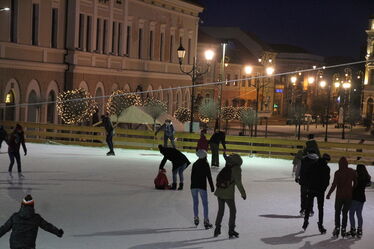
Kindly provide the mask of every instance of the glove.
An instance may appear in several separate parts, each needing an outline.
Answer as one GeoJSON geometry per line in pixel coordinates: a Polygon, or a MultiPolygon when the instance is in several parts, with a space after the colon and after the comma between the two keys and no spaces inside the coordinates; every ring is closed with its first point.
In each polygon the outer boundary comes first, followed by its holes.
{"type": "Polygon", "coordinates": [[[62,229],[59,229],[57,236],[60,238],[63,236],[64,232],[62,229]]]}
{"type": "Polygon", "coordinates": [[[243,200],[246,200],[246,195],[242,195],[243,200]]]}
{"type": "Polygon", "coordinates": [[[299,178],[295,178],[295,182],[298,183],[299,183],[299,178]]]}

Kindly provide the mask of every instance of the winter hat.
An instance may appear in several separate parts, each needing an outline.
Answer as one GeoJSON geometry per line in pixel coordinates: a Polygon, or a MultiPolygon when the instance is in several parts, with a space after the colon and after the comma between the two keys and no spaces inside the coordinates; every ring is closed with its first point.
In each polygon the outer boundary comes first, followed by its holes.
{"type": "Polygon", "coordinates": [[[346,158],[347,157],[341,157],[339,161],[339,167],[348,167],[348,162],[346,158]]]}
{"type": "Polygon", "coordinates": [[[322,157],[324,159],[327,161],[330,161],[331,159],[330,155],[326,153],[324,153],[322,157]]]}
{"type": "Polygon", "coordinates": [[[29,206],[34,206],[34,201],[31,195],[27,195],[23,200],[22,203],[22,205],[29,206]]]}
{"type": "Polygon", "coordinates": [[[204,150],[199,150],[196,152],[196,156],[197,155],[199,159],[203,159],[207,157],[207,152],[204,150]]]}
{"type": "Polygon", "coordinates": [[[241,157],[239,157],[241,156],[237,154],[233,154],[226,157],[226,164],[232,166],[241,166],[243,162],[241,157]]]}

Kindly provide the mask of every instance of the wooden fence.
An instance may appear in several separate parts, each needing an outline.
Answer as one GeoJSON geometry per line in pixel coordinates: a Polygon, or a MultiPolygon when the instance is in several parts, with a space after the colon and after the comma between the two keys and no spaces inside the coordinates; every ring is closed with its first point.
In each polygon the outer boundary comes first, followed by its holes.
{"type": "MultiPolygon", "coordinates": [[[[25,128],[25,134],[28,142],[59,144],[87,146],[106,146],[104,128],[99,127],[62,125],[31,123],[17,122],[25,128]]],[[[293,159],[292,154],[305,147],[305,141],[294,140],[240,136],[226,136],[227,147],[227,151],[232,153],[234,152],[242,155],[274,158],[293,159]]],[[[361,157],[360,163],[368,165],[373,165],[374,161],[374,145],[367,145],[347,143],[318,142],[321,153],[329,153],[333,162],[337,162],[341,156],[346,156],[351,164],[358,163],[357,157],[361,157]],[[363,152],[357,152],[360,148],[363,152]]],[[[137,130],[130,130],[117,128],[113,140],[116,148],[139,149],[157,149],[157,145],[163,143],[163,134],[159,134],[156,138],[153,131],[137,130]]],[[[195,148],[200,135],[187,133],[175,133],[177,148],[183,151],[194,152],[195,148]]],[[[2,123],[9,133],[16,124],[16,122],[6,121],[2,123]]]]}

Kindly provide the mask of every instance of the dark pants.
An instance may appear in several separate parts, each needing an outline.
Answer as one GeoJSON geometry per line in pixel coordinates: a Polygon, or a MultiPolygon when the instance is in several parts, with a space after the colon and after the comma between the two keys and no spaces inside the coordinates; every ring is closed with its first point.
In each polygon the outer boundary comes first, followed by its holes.
{"type": "Polygon", "coordinates": [[[110,152],[113,152],[113,140],[112,142],[113,136],[113,131],[109,132],[108,132],[106,136],[106,141],[110,150],[110,152]]]}
{"type": "Polygon", "coordinates": [[[217,198],[218,200],[218,210],[215,224],[217,228],[218,227],[221,227],[221,224],[223,217],[225,209],[225,202],[228,206],[230,211],[229,224],[229,232],[234,231],[235,227],[236,211],[235,200],[233,199],[225,199],[217,198]]]}
{"type": "Polygon", "coordinates": [[[219,166],[219,144],[211,143],[210,146],[212,154],[211,166],[219,166]]]}
{"type": "Polygon", "coordinates": [[[17,152],[8,152],[10,160],[10,163],[8,171],[11,172],[12,172],[13,167],[15,159],[14,161],[15,158],[17,163],[18,172],[21,172],[22,171],[21,166],[21,160],[19,151],[15,151],[17,152]]]}
{"type": "Polygon", "coordinates": [[[358,223],[358,228],[362,228],[363,224],[362,209],[363,211],[364,202],[353,200],[350,208],[349,215],[351,228],[356,228],[355,219],[355,214],[357,215],[358,223]]]}
{"type": "Polygon", "coordinates": [[[173,135],[169,136],[164,135],[164,147],[167,147],[168,141],[169,140],[170,140],[173,148],[175,148],[174,136],[173,135]]]}
{"type": "Polygon", "coordinates": [[[318,217],[318,221],[320,224],[321,225],[323,224],[324,208],[324,192],[309,192],[307,196],[307,206],[304,220],[308,221],[311,210],[312,212],[314,199],[316,197],[317,199],[319,216],[318,217]]]}
{"type": "MultiPolygon", "coordinates": [[[[307,187],[306,187],[302,185],[300,187],[301,208],[302,211],[306,211],[308,204],[308,191],[307,187]]],[[[313,200],[312,198],[311,208],[310,210],[312,213],[313,209],[313,205],[314,207],[313,200]]]]}
{"type": "Polygon", "coordinates": [[[350,208],[352,200],[350,199],[336,199],[335,202],[335,227],[340,227],[340,215],[342,212],[342,225],[341,223],[342,228],[346,228],[347,224],[348,214],[348,212],[350,208]]]}

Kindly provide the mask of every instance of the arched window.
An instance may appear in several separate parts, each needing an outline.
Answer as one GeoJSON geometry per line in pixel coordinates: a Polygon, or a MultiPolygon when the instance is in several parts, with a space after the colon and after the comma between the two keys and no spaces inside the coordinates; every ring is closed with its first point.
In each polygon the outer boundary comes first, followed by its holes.
{"type": "Polygon", "coordinates": [[[48,102],[47,107],[47,123],[55,123],[55,118],[56,102],[55,104],[56,99],[56,95],[54,91],[50,91],[48,95],[47,102],[48,102]]]}
{"type": "Polygon", "coordinates": [[[371,121],[373,118],[374,102],[372,98],[369,98],[367,102],[367,119],[368,117],[371,121]]]}
{"type": "Polygon", "coordinates": [[[27,121],[30,122],[38,122],[38,111],[39,107],[36,105],[34,104],[38,102],[38,98],[36,92],[33,90],[31,90],[28,97],[28,101],[29,107],[28,105],[27,121]]]}
{"type": "Polygon", "coordinates": [[[14,93],[11,89],[6,95],[5,101],[6,107],[5,116],[5,120],[14,121],[15,119],[15,100],[14,93]]]}

